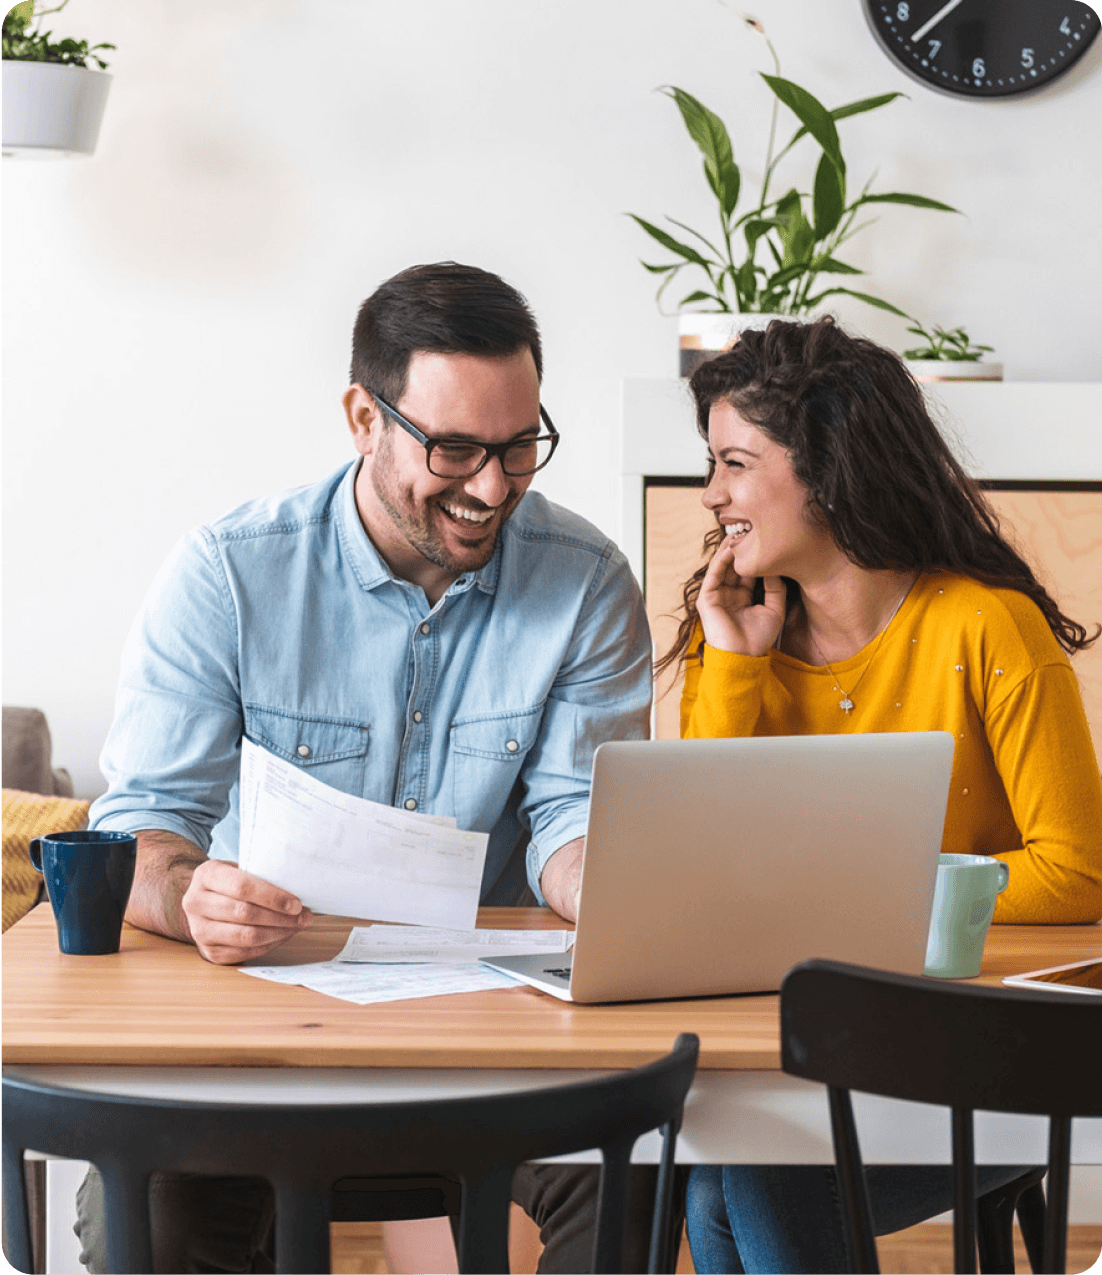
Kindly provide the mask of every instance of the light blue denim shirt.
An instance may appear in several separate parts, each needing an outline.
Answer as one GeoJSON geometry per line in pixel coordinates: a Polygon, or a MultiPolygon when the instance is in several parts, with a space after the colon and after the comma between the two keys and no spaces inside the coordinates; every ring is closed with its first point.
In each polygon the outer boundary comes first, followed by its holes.
{"type": "Polygon", "coordinates": [[[159,573],[125,644],[116,714],[101,759],[110,790],[91,808],[92,826],[116,830],[163,829],[182,835],[216,858],[237,859],[239,754],[242,735],[338,789],[379,802],[457,818],[459,827],[491,834],[481,894],[484,903],[516,903],[527,877],[537,896],[542,865],[556,849],[585,832],[592,754],[602,740],[646,737],[651,689],[651,641],[640,592],[623,555],[593,525],[529,491],[503,528],[494,555],[484,569],[456,580],[432,609],[421,588],[393,576],[364,531],[355,505],[356,462],[319,484],[253,501],[185,537],[159,573]]]}

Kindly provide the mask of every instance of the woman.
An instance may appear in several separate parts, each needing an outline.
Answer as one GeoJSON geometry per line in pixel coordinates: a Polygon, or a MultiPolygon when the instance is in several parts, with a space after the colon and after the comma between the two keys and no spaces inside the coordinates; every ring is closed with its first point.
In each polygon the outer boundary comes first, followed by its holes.
{"type": "MultiPolygon", "coordinates": [[[[1090,923],[1102,917],[1102,784],[1070,654],[1097,639],[1064,614],[1001,533],[997,519],[950,452],[928,413],[921,392],[897,356],[823,318],[812,325],[775,321],[764,331],[746,331],[733,349],[701,366],[691,380],[700,431],[709,444],[709,481],[702,499],[720,524],[707,538],[713,557],[684,587],[685,615],[675,645],[661,663],[684,660],[683,737],[948,730],[957,738],[942,851],[995,854],[1010,865],[1010,883],[997,904],[996,923],[1090,923]]],[[[689,1236],[697,1271],[829,1271],[847,1268],[832,1168],[817,1166],[726,1166],[693,1170],[688,1197],[689,1236]]],[[[876,1231],[885,1234],[952,1207],[951,1175],[947,1168],[885,1166],[868,1170],[876,1231]]],[[[998,1167],[979,1170],[980,1194],[1016,1176],[1021,1169],[998,1167]]]]}

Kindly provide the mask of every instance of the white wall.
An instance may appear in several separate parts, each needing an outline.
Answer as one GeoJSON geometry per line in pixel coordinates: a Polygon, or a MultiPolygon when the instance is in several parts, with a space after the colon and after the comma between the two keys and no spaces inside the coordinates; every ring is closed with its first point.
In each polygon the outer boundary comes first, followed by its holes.
{"type": "MultiPolygon", "coordinates": [[[[545,401],[566,438],[542,488],[616,534],[618,523],[618,394],[620,378],[676,373],[675,320],[658,316],[639,256],[653,257],[625,210],[657,219],[666,212],[706,228],[712,216],[696,159],[671,103],[652,90],[665,82],[687,87],[727,119],[747,180],[761,162],[771,97],[753,73],[771,68],[762,42],[715,0],[313,0],[308,6],[284,0],[77,0],[51,20],[55,32],[115,42],[114,80],[97,155],[89,161],[3,164],[5,702],[41,705],[53,726],[56,760],[72,768],[79,793],[100,791],[96,757],[109,721],[120,643],[153,570],[184,529],[256,493],[319,478],[350,456],[339,408],[355,307],[381,279],[412,262],[450,257],[496,269],[526,292],[543,323],[547,357],[545,401]]],[[[853,182],[878,169],[877,188],[915,190],[965,209],[967,218],[890,208],[848,255],[875,273],[868,286],[929,321],[968,325],[973,336],[997,347],[1012,380],[1094,381],[1102,376],[1097,320],[1102,162],[1094,138],[1102,107],[1102,40],[1057,88],[1018,103],[974,103],[934,94],[898,72],[877,47],[856,0],[753,0],[790,76],[832,105],[894,88],[909,98],[841,126],[853,182]]],[[[855,304],[839,313],[897,348],[906,342],[903,322],[855,304]]]]}

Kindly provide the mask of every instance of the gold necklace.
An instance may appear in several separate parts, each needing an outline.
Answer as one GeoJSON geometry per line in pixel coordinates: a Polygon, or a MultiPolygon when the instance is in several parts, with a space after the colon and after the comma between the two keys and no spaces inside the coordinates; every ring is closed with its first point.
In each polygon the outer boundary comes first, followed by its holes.
{"type": "Polygon", "coordinates": [[[852,695],[856,691],[876,656],[887,629],[893,621],[917,580],[917,574],[902,595],[880,632],[872,653],[851,691],[846,691],[840,679],[828,661],[822,656],[809,625],[808,634],[813,651],[835,680],[836,684],[833,690],[840,691],[843,697],[837,706],[848,715],[855,707],[852,695]]]}

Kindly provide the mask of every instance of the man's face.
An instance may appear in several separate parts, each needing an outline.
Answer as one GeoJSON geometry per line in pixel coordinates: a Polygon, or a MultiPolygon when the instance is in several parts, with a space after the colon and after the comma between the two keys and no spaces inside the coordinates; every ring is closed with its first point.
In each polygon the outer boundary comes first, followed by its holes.
{"type": "MultiPolygon", "coordinates": [[[[471,478],[441,478],[428,471],[425,448],[376,407],[370,396],[351,389],[345,399],[351,400],[350,419],[359,411],[371,415],[365,429],[352,431],[364,459],[357,485],[357,501],[366,530],[396,575],[430,588],[482,567],[491,559],[501,528],[532,481],[532,476],[508,477],[495,457],[471,478]]],[[[478,443],[505,443],[540,431],[539,382],[531,352],[527,348],[511,356],[497,357],[419,352],[412,355],[406,390],[395,407],[429,438],[455,438],[478,443]]]]}

